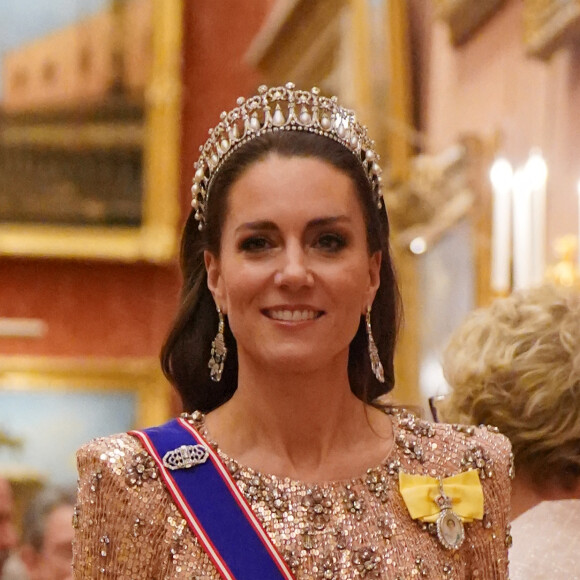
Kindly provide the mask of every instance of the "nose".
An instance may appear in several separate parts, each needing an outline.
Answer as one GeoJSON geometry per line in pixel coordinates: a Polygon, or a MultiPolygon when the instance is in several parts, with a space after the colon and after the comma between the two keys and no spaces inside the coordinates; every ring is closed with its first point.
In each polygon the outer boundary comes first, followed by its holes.
{"type": "Polygon", "coordinates": [[[299,243],[289,243],[281,257],[282,262],[278,271],[275,275],[274,280],[277,286],[292,289],[312,286],[313,282],[313,276],[308,266],[308,257],[299,243]]]}

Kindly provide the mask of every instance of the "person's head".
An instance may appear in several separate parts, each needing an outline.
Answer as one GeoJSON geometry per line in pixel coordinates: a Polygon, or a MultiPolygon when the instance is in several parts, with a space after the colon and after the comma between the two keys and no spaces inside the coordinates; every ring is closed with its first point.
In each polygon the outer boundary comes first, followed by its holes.
{"type": "Polygon", "coordinates": [[[489,307],[475,310],[454,333],[443,355],[443,369],[451,390],[441,408],[442,420],[467,424],[486,424],[496,426],[512,443],[517,477],[524,477],[539,489],[557,486],[571,495],[580,494],[580,293],[561,287],[542,286],[495,300],[489,307]]]}
{"type": "Polygon", "coordinates": [[[72,490],[55,488],[50,487],[42,491],[34,498],[26,511],[23,521],[22,548],[20,552],[21,558],[27,569],[30,580],[67,580],[72,579],[72,544],[74,533],[72,522],[75,502],[75,494],[72,490]]]}
{"type": "Polygon", "coordinates": [[[10,553],[17,543],[17,537],[13,519],[14,515],[13,513],[14,509],[12,490],[8,481],[0,476],[0,575],[10,553]]]}
{"type": "MultiPolygon", "coordinates": [[[[346,354],[351,390],[366,403],[390,391],[393,385],[393,355],[399,316],[399,297],[388,245],[389,226],[385,210],[380,208],[380,170],[365,130],[342,107],[313,93],[273,88],[241,106],[256,103],[257,118],[247,114],[250,109],[225,116],[202,151],[193,188],[195,210],[189,216],[182,238],[181,263],[183,276],[182,305],[162,352],[162,368],[180,393],[185,410],[211,411],[229,399],[237,389],[238,358],[250,352],[268,364],[304,364],[306,371],[314,359],[292,359],[290,349],[296,355],[301,333],[287,339],[269,332],[263,319],[296,313],[321,320],[317,354],[310,341],[310,355],[338,356],[342,349],[346,354]],[[212,382],[208,367],[211,345],[218,328],[217,305],[226,316],[225,339],[228,351],[221,382],[212,382]],[[372,331],[385,372],[385,383],[379,382],[371,372],[363,313],[372,306],[372,331]],[[283,117],[286,129],[266,120],[275,108],[283,117]],[[328,128],[318,130],[312,123],[326,115],[324,106],[328,106],[328,128]],[[301,94],[306,100],[291,111],[288,95],[300,104],[301,94]],[[342,122],[346,123],[340,136],[337,127],[342,122]],[[299,117],[311,125],[299,125],[299,117]]],[[[308,347],[307,332],[302,347],[308,347]]]]}

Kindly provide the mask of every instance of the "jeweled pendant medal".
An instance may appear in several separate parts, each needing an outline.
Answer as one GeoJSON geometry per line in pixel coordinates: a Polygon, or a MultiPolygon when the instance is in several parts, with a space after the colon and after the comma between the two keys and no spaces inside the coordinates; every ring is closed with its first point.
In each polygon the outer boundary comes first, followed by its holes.
{"type": "Polygon", "coordinates": [[[458,549],[462,544],[465,538],[465,533],[463,523],[460,517],[452,511],[452,501],[450,497],[446,495],[443,489],[442,481],[440,479],[439,484],[440,493],[435,500],[441,511],[437,519],[436,524],[437,536],[441,544],[446,548],[452,550],[458,549]]]}
{"type": "Polygon", "coordinates": [[[441,544],[446,548],[450,550],[458,549],[464,541],[465,537],[465,533],[463,523],[459,517],[450,509],[444,509],[441,512],[436,522],[437,536],[441,544]]]}

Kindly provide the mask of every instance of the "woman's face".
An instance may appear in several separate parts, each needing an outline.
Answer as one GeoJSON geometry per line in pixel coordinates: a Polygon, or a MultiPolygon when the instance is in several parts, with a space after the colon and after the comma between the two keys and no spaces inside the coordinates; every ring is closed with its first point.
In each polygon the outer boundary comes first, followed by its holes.
{"type": "Polygon", "coordinates": [[[247,361],[285,371],[313,371],[326,365],[347,364],[350,343],[357,331],[361,316],[372,303],[379,284],[380,251],[369,257],[364,216],[351,179],[330,164],[315,158],[287,157],[272,154],[250,166],[231,187],[221,241],[221,251],[219,257],[206,252],[205,259],[208,272],[208,284],[216,302],[228,317],[230,327],[236,339],[240,366],[247,361]]]}

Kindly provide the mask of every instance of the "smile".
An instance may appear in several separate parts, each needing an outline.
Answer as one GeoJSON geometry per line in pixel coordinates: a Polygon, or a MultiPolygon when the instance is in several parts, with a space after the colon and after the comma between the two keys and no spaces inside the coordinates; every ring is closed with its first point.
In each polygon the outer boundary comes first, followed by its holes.
{"type": "Polygon", "coordinates": [[[322,312],[308,309],[302,310],[279,309],[277,310],[268,310],[264,312],[268,317],[275,320],[297,322],[311,320],[315,319],[322,315],[322,312]]]}

